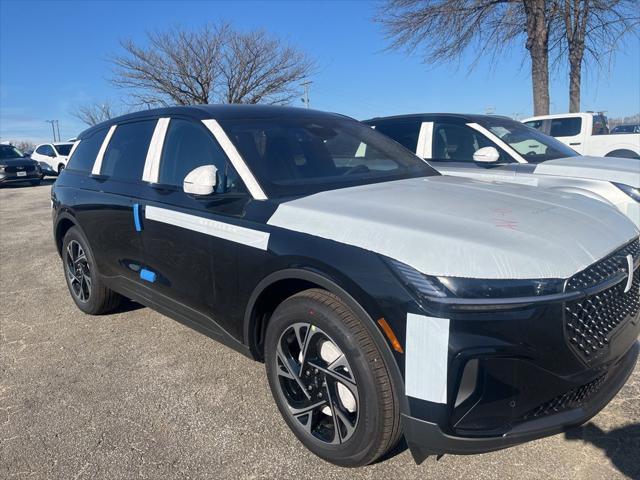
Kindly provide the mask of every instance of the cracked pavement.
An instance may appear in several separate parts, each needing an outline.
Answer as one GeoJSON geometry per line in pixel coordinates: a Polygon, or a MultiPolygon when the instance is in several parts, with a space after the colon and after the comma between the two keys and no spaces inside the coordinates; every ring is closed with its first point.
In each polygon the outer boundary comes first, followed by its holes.
{"type": "Polygon", "coordinates": [[[262,364],[250,360],[204,336],[149,309],[131,304],[117,313],[98,317],[85,316],[76,308],[67,291],[60,262],[52,242],[49,200],[50,182],[40,187],[9,187],[0,189],[0,473],[2,479],[224,478],[423,479],[603,479],[640,478],[640,366],[611,404],[583,428],[502,451],[476,456],[446,456],[438,462],[433,457],[417,467],[406,449],[373,466],[352,470],[335,467],[311,455],[289,431],[272,401],[262,364]]]}

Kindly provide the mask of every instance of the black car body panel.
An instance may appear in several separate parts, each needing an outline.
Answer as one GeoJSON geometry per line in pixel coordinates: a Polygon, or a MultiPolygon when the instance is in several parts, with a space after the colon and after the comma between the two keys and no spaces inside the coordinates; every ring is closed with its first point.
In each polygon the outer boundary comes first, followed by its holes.
{"type": "MultiPolygon", "coordinates": [[[[537,298],[477,298],[469,302],[447,302],[421,298],[401,280],[387,258],[375,251],[268,224],[278,207],[299,197],[254,198],[243,192],[199,197],[185,194],[181,188],[137,179],[124,181],[74,168],[74,156],[52,188],[53,230],[59,252],[65,231],[74,225],[81,229],[95,253],[99,274],[112,289],[187,324],[253,358],[262,359],[262,342],[269,314],[281,300],[303,289],[317,287],[337,293],[364,319],[379,346],[400,396],[406,438],[417,460],[431,453],[474,453],[502,448],[553,433],[588,420],[616,394],[634,367],[638,353],[637,338],[640,328],[640,278],[635,279],[630,294],[621,292],[621,279],[612,286],[601,282],[569,289],[565,281],[557,292],[537,298]],[[385,318],[402,346],[407,346],[407,315],[433,319],[446,318],[450,324],[447,349],[446,398],[441,403],[405,395],[406,352],[395,349],[377,321],[385,318]],[[571,320],[576,302],[591,302],[604,291],[626,303],[620,307],[603,306],[602,316],[618,315],[618,323],[591,343],[606,337],[607,343],[587,360],[577,346],[587,334],[573,347],[571,320]],[[249,229],[257,241],[268,236],[268,243],[256,245],[225,239],[227,232],[237,235],[249,229]],[[176,222],[157,220],[162,215],[174,215],[176,222]],[[208,228],[219,228],[218,235],[200,233],[208,228]],[[141,272],[153,272],[146,280],[141,272]]],[[[224,128],[226,120],[248,117],[275,122],[290,115],[317,115],[319,119],[344,117],[273,107],[202,107],[158,109],[120,117],[81,133],[80,142],[113,125],[147,119],[180,118],[195,122],[215,118],[224,128]]],[[[633,258],[636,278],[640,273],[640,249],[637,238],[626,245],[615,245],[616,252],[627,248],[633,258]]]]}

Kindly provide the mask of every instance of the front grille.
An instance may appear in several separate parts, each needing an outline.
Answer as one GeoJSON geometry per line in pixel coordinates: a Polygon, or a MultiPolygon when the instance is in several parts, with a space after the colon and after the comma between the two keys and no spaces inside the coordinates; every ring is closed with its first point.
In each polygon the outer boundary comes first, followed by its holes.
{"type": "Polygon", "coordinates": [[[584,404],[599,391],[606,378],[605,374],[586,384],[575,388],[546,402],[525,414],[522,420],[530,420],[544,416],[558,413],[563,411],[580,407],[584,404]]]}
{"type": "MultiPolygon", "coordinates": [[[[623,292],[628,282],[624,280],[609,288],[577,301],[569,302],[565,305],[565,330],[570,344],[580,357],[589,362],[598,357],[606,351],[609,341],[615,330],[636,316],[640,309],[640,268],[635,268],[631,289],[627,292],[623,292]]],[[[626,255],[632,254],[636,260],[640,253],[640,242],[636,240],[594,265],[572,277],[567,283],[567,291],[595,286],[618,274],[621,270],[626,272],[626,255]]]]}
{"type": "Polygon", "coordinates": [[[566,286],[566,292],[575,291],[595,286],[610,278],[620,270],[621,260],[631,253],[636,263],[640,256],[640,239],[636,239],[607,257],[570,278],[566,286]]]}
{"type": "Polygon", "coordinates": [[[28,166],[18,166],[20,167],[12,166],[6,166],[5,169],[4,169],[6,173],[16,173],[19,171],[33,172],[35,170],[35,166],[31,165],[26,165],[28,166]]]}

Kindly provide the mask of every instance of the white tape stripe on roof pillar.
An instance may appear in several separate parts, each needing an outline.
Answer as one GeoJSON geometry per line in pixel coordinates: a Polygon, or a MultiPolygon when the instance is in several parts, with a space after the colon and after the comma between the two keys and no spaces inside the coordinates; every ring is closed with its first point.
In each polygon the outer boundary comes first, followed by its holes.
{"type": "Polygon", "coordinates": [[[103,158],[107,147],[112,136],[116,129],[117,125],[112,125],[109,130],[100,148],[93,166],[92,173],[94,175],[100,175],[103,158]]]}
{"type": "Polygon", "coordinates": [[[143,174],[143,181],[154,183],[158,182],[160,160],[164,141],[170,120],[168,117],[163,117],[158,120],[153,133],[147,153],[143,174]]]}
{"type": "Polygon", "coordinates": [[[266,200],[267,198],[264,192],[239,153],[233,144],[217,121],[213,119],[201,120],[205,126],[210,130],[222,148],[247,187],[254,199],[259,200],[266,200]]]}

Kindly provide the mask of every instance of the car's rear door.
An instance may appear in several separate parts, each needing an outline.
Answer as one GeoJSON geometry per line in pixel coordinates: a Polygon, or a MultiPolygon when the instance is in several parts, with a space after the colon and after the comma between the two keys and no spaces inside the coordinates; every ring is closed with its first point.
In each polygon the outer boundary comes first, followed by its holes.
{"type": "MultiPolygon", "coordinates": [[[[75,212],[94,252],[100,273],[120,291],[133,290],[139,293],[142,282],[140,278],[140,271],[144,264],[142,244],[142,240],[136,226],[135,205],[139,203],[142,190],[142,174],[149,144],[157,119],[153,118],[140,118],[111,126],[106,133],[90,174],[85,176],[76,196],[75,212]]],[[[85,139],[81,139],[77,151],[81,152],[85,139]]],[[[70,163],[69,174],[73,173],[74,159],[70,163]]]]}

